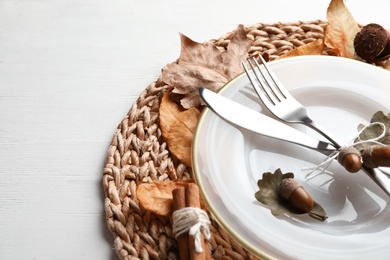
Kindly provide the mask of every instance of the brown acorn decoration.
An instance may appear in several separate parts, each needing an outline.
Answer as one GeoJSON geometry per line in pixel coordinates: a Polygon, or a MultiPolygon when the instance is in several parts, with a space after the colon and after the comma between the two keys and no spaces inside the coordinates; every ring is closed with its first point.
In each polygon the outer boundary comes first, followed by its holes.
{"type": "Polygon", "coordinates": [[[294,206],[296,208],[304,212],[309,212],[313,209],[314,205],[314,202],[310,194],[302,187],[298,181],[292,178],[286,178],[284,179],[283,179],[280,185],[280,195],[284,198],[291,202],[294,206]]]}
{"type": "Polygon", "coordinates": [[[360,153],[358,149],[352,146],[347,146],[349,147],[342,148],[339,153],[338,158],[338,162],[348,171],[352,173],[356,173],[357,172],[361,169],[362,163],[362,159],[360,153]]]}
{"type": "Polygon", "coordinates": [[[327,219],[326,213],[322,206],[313,200],[312,196],[308,193],[298,181],[294,179],[294,174],[290,172],[283,174],[279,168],[274,173],[268,172],[263,173],[263,178],[257,181],[258,187],[261,189],[255,193],[255,198],[260,202],[268,206],[274,216],[279,216],[285,214],[289,215],[292,214],[297,215],[306,214],[318,220],[323,221],[327,219]]]}
{"type": "Polygon", "coordinates": [[[381,166],[385,167],[389,167],[390,165],[390,146],[372,145],[371,145],[362,150],[362,155],[363,163],[368,167],[372,168],[376,168],[381,166]]]}

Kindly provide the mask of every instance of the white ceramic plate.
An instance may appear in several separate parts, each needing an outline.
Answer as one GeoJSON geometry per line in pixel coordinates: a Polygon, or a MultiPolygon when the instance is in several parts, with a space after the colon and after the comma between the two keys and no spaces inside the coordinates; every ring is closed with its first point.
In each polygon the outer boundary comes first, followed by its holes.
{"type": "MultiPolygon", "coordinates": [[[[362,172],[352,174],[345,171],[336,161],[328,168],[332,175],[323,174],[308,181],[305,177],[306,173],[301,168],[315,166],[325,159],[323,155],[299,146],[256,135],[230,125],[218,117],[207,108],[202,115],[196,131],[193,148],[193,167],[196,180],[214,217],[235,239],[251,252],[264,259],[386,259],[390,256],[390,222],[389,197],[367,176],[362,172]],[[323,223],[306,215],[274,217],[267,207],[255,200],[254,193],[258,191],[257,182],[265,171],[273,172],[280,167],[283,173],[293,172],[296,178],[323,207],[329,218],[323,223]]],[[[356,128],[359,123],[367,123],[375,112],[381,110],[388,114],[390,110],[390,73],[384,69],[353,60],[326,56],[309,56],[284,59],[269,63],[273,70],[296,98],[307,107],[313,119],[335,134],[346,143],[350,143],[357,134],[356,128]]],[[[227,84],[220,93],[257,111],[262,110],[260,103],[246,76],[242,74],[227,84]]],[[[300,125],[299,129],[317,137],[316,133],[300,125]]],[[[263,109],[263,113],[270,115],[263,109]]]]}

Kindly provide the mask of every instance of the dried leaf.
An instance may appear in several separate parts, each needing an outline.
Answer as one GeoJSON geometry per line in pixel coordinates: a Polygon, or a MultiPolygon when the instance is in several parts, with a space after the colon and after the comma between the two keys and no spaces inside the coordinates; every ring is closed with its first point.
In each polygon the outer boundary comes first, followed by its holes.
{"type": "Polygon", "coordinates": [[[189,167],[192,167],[191,151],[193,135],[201,112],[196,108],[184,109],[169,98],[169,89],[164,95],[161,101],[159,112],[159,118],[162,135],[168,146],[170,152],[180,160],[184,164],[189,167]]]}
{"type": "Polygon", "coordinates": [[[171,86],[174,86],[174,93],[182,94],[181,105],[185,108],[198,107],[204,103],[197,92],[200,87],[204,87],[216,92],[232,78],[242,72],[241,64],[247,56],[250,45],[243,26],[239,25],[232,37],[226,50],[221,50],[211,44],[206,44],[198,43],[181,34],[181,53],[177,62],[167,65],[162,71],[162,80],[171,86]]]}
{"type": "Polygon", "coordinates": [[[173,213],[172,191],[177,188],[184,187],[191,181],[179,180],[173,181],[157,181],[150,183],[141,183],[137,188],[137,198],[142,206],[147,210],[151,211],[157,215],[169,217],[173,213]]]}
{"type": "Polygon", "coordinates": [[[326,46],[332,49],[337,56],[349,58],[355,58],[355,52],[353,42],[356,35],[360,30],[359,26],[350,12],[345,5],[343,0],[332,0],[327,10],[327,19],[328,23],[325,29],[325,35],[324,37],[326,46]]]}
{"type": "Polygon", "coordinates": [[[320,55],[323,53],[324,49],[324,40],[322,39],[317,39],[317,40],[301,46],[288,52],[280,57],[280,58],[284,58],[297,56],[306,55],[320,55]]]}
{"type": "MultiPolygon", "coordinates": [[[[296,215],[307,214],[302,212],[298,210],[287,200],[281,197],[280,192],[280,184],[284,178],[294,178],[294,174],[289,172],[290,173],[283,174],[281,170],[277,169],[274,173],[268,172],[263,173],[262,179],[258,180],[258,187],[261,189],[255,193],[255,198],[260,202],[266,205],[270,208],[271,212],[274,216],[279,216],[285,214],[292,214],[296,215]]],[[[326,219],[326,214],[324,210],[318,203],[314,202],[314,207],[309,215],[317,219],[322,220],[326,219]]]]}
{"type": "MultiPolygon", "coordinates": [[[[390,145],[390,113],[386,114],[385,115],[383,111],[377,111],[372,117],[370,121],[370,123],[372,123],[379,122],[384,124],[386,132],[384,136],[378,140],[381,143],[386,145],[390,145]]],[[[363,128],[364,130],[355,141],[356,142],[360,141],[361,140],[371,140],[379,136],[383,133],[384,130],[382,126],[377,124],[368,125],[366,129],[364,129],[367,125],[361,124],[358,125],[358,130],[359,132],[363,130],[363,128]]],[[[361,150],[373,144],[374,143],[363,143],[355,146],[357,149],[361,150]]]]}

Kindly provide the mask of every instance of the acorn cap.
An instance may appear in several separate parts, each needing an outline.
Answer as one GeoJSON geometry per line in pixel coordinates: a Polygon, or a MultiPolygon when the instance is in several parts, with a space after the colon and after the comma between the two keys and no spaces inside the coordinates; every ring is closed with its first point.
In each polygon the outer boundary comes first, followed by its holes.
{"type": "Polygon", "coordinates": [[[337,159],[340,164],[343,165],[343,162],[346,156],[350,154],[357,154],[359,155],[360,153],[358,149],[352,146],[348,146],[346,147],[342,147],[340,151],[337,159]]]}
{"type": "Polygon", "coordinates": [[[297,188],[301,187],[300,183],[293,178],[286,178],[282,180],[280,184],[280,194],[283,198],[288,199],[289,199],[291,195],[297,188]]]}
{"type": "Polygon", "coordinates": [[[360,32],[357,33],[354,39],[354,46],[356,54],[363,59],[369,62],[382,60],[388,58],[390,54],[390,46],[386,48],[390,41],[390,36],[387,30],[381,26],[375,23],[371,23],[363,27],[360,32]]]}
{"type": "Polygon", "coordinates": [[[371,145],[363,149],[363,150],[361,154],[363,162],[365,165],[371,168],[375,168],[379,166],[374,162],[372,154],[374,149],[379,146],[375,145],[371,145]]]}

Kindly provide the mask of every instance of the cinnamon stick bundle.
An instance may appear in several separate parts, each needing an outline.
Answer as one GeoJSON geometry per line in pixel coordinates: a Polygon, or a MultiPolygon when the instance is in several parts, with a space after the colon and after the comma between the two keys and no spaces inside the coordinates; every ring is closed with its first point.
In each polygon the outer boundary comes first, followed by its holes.
{"type": "MultiPolygon", "coordinates": [[[[196,252],[195,247],[194,238],[187,233],[180,235],[177,239],[179,250],[179,257],[184,260],[188,259],[195,260],[211,260],[211,253],[209,249],[207,241],[201,233],[202,252],[196,252]]],[[[172,191],[173,199],[173,205],[175,211],[181,209],[185,207],[191,207],[200,208],[200,199],[199,190],[197,185],[193,183],[188,183],[185,188],[178,188],[172,191]]]]}

